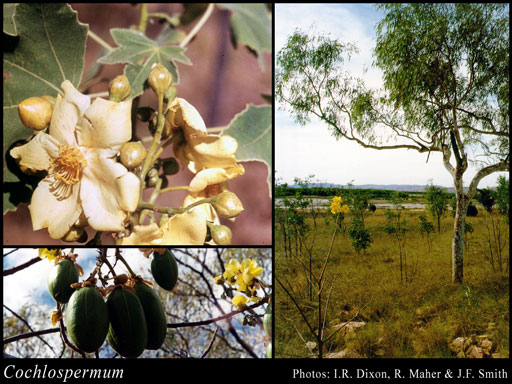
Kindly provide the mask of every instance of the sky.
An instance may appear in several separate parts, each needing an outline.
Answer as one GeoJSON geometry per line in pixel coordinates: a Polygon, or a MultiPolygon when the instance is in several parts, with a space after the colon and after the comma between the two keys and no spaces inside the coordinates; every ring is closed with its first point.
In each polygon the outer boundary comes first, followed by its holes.
{"type": "MultiPolygon", "coordinates": [[[[295,177],[305,178],[310,175],[315,175],[315,180],[319,182],[338,184],[404,184],[425,185],[431,181],[436,185],[453,187],[453,178],[444,167],[441,153],[431,153],[427,163],[427,155],[413,150],[381,150],[365,149],[356,144],[343,139],[338,141],[332,137],[326,125],[318,120],[313,120],[303,127],[295,123],[288,113],[280,109],[276,103],[275,122],[275,165],[277,181],[292,184],[295,177]]],[[[305,32],[313,31],[320,34],[326,34],[341,41],[354,43],[359,48],[359,53],[353,56],[347,67],[353,74],[364,79],[367,86],[377,88],[382,86],[382,71],[372,66],[372,52],[375,45],[375,25],[383,17],[383,13],[370,4],[284,4],[276,3],[275,8],[275,47],[276,53],[283,47],[287,39],[297,28],[305,32]]],[[[479,188],[495,186],[498,175],[509,175],[501,172],[487,176],[480,181],[479,188]]],[[[470,165],[464,176],[464,186],[468,186],[477,169],[470,165]]]]}

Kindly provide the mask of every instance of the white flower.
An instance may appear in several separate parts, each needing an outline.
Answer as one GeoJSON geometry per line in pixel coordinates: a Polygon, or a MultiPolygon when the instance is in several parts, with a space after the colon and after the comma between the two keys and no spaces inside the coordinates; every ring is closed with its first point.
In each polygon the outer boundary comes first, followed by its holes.
{"type": "Polygon", "coordinates": [[[115,159],[121,145],[131,139],[131,99],[119,103],[98,98],[91,104],[90,97],[79,93],[67,79],[61,86],[64,91],[64,97],[59,95],[56,101],[48,134],[40,131],[28,144],[10,150],[11,156],[19,160],[20,165],[32,170],[45,170],[49,173],[39,184],[33,194],[29,208],[34,231],[47,227],[51,237],[55,239],[62,238],[83,215],[91,227],[98,231],[123,231],[127,212],[135,211],[139,198],[140,181],[135,174],[128,172],[126,168],[115,159]]]}

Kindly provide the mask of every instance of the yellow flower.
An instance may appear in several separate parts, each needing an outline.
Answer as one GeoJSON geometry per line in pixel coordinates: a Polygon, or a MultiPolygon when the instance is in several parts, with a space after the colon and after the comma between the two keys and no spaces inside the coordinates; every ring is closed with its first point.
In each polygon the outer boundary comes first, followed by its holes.
{"type": "Polygon", "coordinates": [[[231,259],[229,263],[225,266],[225,270],[223,274],[223,276],[227,282],[231,285],[235,285],[237,282],[237,277],[240,272],[240,264],[237,260],[233,259],[231,259]]]}
{"type": "Polygon", "coordinates": [[[341,212],[345,214],[349,213],[350,211],[350,209],[348,205],[346,204],[344,204],[341,209],[341,212]]]}
{"type": "Polygon", "coordinates": [[[335,196],[332,200],[330,207],[331,213],[334,215],[342,212],[341,201],[342,203],[342,198],[339,196],[335,196]]]}
{"type": "Polygon", "coordinates": [[[243,295],[237,295],[232,298],[232,304],[237,310],[241,310],[245,308],[247,303],[247,298],[243,295]]]}
{"type": "Polygon", "coordinates": [[[38,254],[41,259],[47,258],[49,262],[52,262],[56,257],[61,255],[62,254],[62,250],[57,248],[51,248],[53,249],[47,248],[39,248],[38,254]]]}
{"type": "Polygon", "coordinates": [[[140,181],[136,176],[115,160],[120,146],[131,139],[131,99],[119,103],[98,98],[91,104],[90,97],[82,94],[75,89],[71,82],[67,80],[61,84],[65,96],[57,96],[48,133],[38,132],[35,137],[26,144],[12,149],[10,153],[13,158],[19,159],[19,165],[33,171],[47,170],[48,174],[38,185],[33,194],[29,208],[34,231],[48,227],[49,235],[55,239],[63,238],[83,214],[91,227],[98,231],[123,231],[127,213],[135,210],[138,202],[140,181]]]}
{"type": "Polygon", "coordinates": [[[262,267],[258,267],[257,262],[249,259],[245,259],[242,263],[240,268],[242,273],[241,284],[242,282],[245,287],[251,284],[256,277],[260,276],[263,268],[262,267]]]}

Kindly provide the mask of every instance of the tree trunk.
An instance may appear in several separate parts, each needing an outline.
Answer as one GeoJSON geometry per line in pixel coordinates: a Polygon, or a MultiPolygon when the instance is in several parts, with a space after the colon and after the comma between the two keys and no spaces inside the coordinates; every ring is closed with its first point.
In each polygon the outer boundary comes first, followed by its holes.
{"type": "Polygon", "coordinates": [[[454,227],[452,241],[452,283],[462,284],[463,280],[463,249],[465,230],[465,221],[467,210],[467,204],[468,206],[467,198],[464,193],[462,181],[462,172],[458,178],[459,173],[457,171],[457,175],[454,179],[455,183],[456,205],[455,210],[454,227]]]}

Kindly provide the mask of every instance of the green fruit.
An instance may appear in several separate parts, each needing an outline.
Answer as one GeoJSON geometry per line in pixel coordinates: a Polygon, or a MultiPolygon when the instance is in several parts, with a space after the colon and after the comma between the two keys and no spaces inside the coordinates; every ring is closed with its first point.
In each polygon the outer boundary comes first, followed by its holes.
{"type": "Polygon", "coordinates": [[[78,269],[72,261],[68,259],[63,259],[51,268],[48,278],[48,288],[49,292],[54,299],[60,303],[66,303],[70,298],[74,291],[75,290],[69,286],[72,284],[78,282],[79,276],[78,269]]]}
{"type": "Polygon", "coordinates": [[[137,282],[134,287],[137,296],[140,301],[143,308],[147,325],[148,336],[147,349],[156,350],[161,347],[165,339],[167,331],[166,316],[163,306],[159,298],[152,288],[142,282],[137,282]]]}
{"type": "Polygon", "coordinates": [[[93,287],[85,287],[83,288],[78,288],[72,295],[66,307],[65,314],[65,321],[68,335],[75,346],[79,349],[88,353],[93,352],[100,348],[106,337],[109,325],[109,317],[107,307],[103,297],[97,289],[93,287]]]}
{"type": "Polygon", "coordinates": [[[272,337],[272,306],[270,303],[267,308],[266,312],[263,318],[263,325],[266,332],[269,337],[272,337]]]}
{"type": "Polygon", "coordinates": [[[176,284],[178,277],[178,266],[176,261],[174,257],[170,251],[166,250],[163,254],[159,254],[155,252],[153,255],[153,259],[151,263],[151,269],[152,275],[155,280],[159,286],[166,290],[172,290],[176,284]]]}
{"type": "Polygon", "coordinates": [[[148,337],[147,326],[142,305],[137,297],[133,292],[119,287],[113,290],[107,297],[107,303],[110,321],[110,325],[108,331],[107,340],[114,350],[124,357],[137,357],[143,352],[147,345],[148,337]]]}

